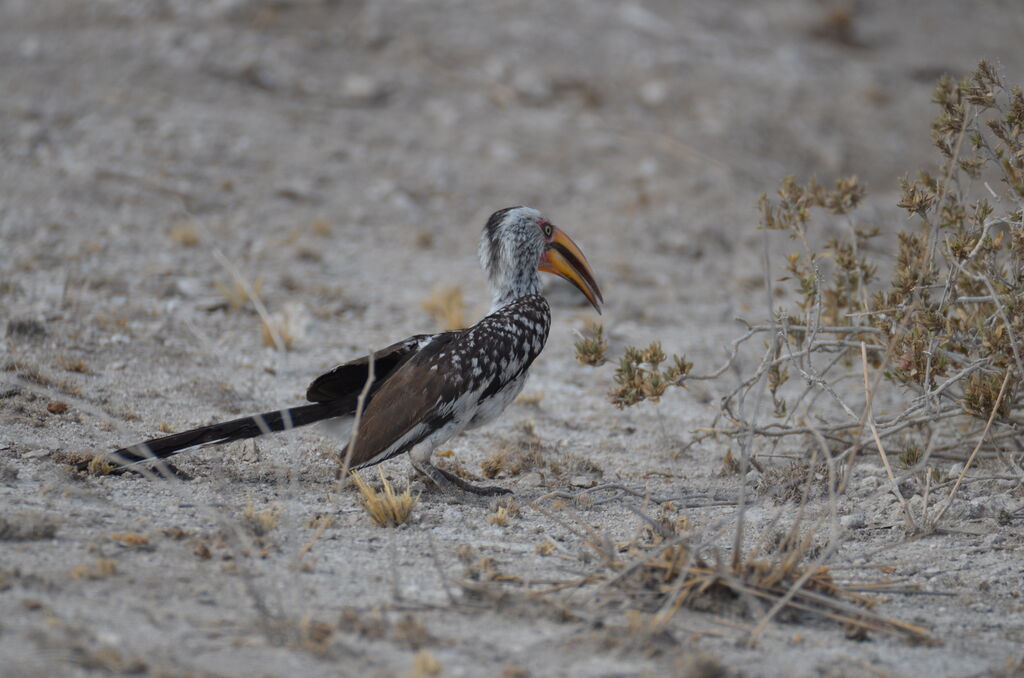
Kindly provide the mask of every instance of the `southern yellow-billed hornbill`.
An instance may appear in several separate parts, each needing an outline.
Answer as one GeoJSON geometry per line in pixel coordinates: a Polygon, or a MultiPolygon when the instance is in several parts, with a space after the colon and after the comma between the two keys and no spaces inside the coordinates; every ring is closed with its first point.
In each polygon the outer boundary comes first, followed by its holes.
{"type": "Polygon", "coordinates": [[[492,286],[493,302],[488,315],[468,329],[414,336],[334,369],[315,379],[306,391],[310,404],[233,420],[159,438],[117,450],[116,457],[123,465],[166,458],[196,446],[227,443],[331,419],[350,428],[356,413],[358,398],[368,379],[372,359],[374,377],[366,396],[350,460],[353,469],[372,465],[409,451],[413,466],[447,494],[459,497],[465,491],[477,494],[502,494],[508,490],[491,487],[475,487],[429,463],[434,449],[462,431],[493,421],[522,390],[530,366],[544,346],[550,326],[550,308],[542,293],[538,271],[554,273],[573,283],[599,312],[603,298],[585,257],[572,240],[532,207],[514,207],[497,211],[489,218],[481,237],[478,256],[492,286]]]}

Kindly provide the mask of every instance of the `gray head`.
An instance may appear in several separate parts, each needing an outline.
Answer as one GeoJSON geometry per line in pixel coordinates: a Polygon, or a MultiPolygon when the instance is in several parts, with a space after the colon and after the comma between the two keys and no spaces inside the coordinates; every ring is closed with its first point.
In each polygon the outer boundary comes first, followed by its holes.
{"type": "Polygon", "coordinates": [[[568,280],[578,288],[599,312],[603,298],[584,255],[572,240],[535,209],[523,206],[501,209],[491,215],[482,232],[479,249],[480,262],[491,284],[493,298],[492,311],[529,294],[540,294],[541,288],[538,271],[552,272],[568,280]]]}

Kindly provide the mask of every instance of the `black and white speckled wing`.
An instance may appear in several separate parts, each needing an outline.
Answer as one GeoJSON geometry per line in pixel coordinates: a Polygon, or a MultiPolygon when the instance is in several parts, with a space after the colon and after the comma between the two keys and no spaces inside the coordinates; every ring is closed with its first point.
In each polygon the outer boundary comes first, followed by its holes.
{"type": "Polygon", "coordinates": [[[471,425],[478,425],[497,416],[520,389],[527,370],[543,348],[549,331],[550,309],[541,295],[529,295],[485,318],[469,329],[434,335],[389,374],[369,401],[363,414],[352,460],[353,467],[372,465],[404,452],[429,437],[434,444],[439,444],[471,425]],[[515,389],[510,398],[508,388],[515,389]]]}
{"type": "MultiPolygon", "coordinates": [[[[370,356],[363,356],[357,359],[347,362],[316,378],[307,389],[306,398],[312,402],[351,401],[351,406],[354,411],[357,398],[364,387],[369,374],[370,356]]],[[[423,334],[413,336],[372,353],[375,373],[374,387],[379,387],[398,366],[431,340],[434,335],[423,334]]]]}

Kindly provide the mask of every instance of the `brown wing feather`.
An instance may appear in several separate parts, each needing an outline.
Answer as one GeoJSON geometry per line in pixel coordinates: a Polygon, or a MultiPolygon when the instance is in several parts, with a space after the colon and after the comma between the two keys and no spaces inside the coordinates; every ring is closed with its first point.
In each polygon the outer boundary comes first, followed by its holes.
{"type": "MultiPolygon", "coordinates": [[[[370,356],[363,356],[357,359],[347,362],[316,378],[308,388],[306,396],[310,402],[324,402],[348,399],[352,399],[354,408],[355,400],[364,387],[369,374],[369,366],[370,356]]],[[[395,368],[415,352],[421,342],[431,336],[423,334],[410,337],[373,353],[375,382],[382,383],[395,368]]]]}
{"type": "Polygon", "coordinates": [[[363,412],[351,465],[357,467],[370,461],[409,434],[420,424],[426,424],[421,435],[413,435],[399,447],[393,450],[390,456],[402,453],[444,423],[445,416],[436,411],[438,403],[453,402],[463,390],[461,371],[453,368],[450,349],[462,332],[449,332],[436,337],[393,371],[374,394],[363,412]]]}

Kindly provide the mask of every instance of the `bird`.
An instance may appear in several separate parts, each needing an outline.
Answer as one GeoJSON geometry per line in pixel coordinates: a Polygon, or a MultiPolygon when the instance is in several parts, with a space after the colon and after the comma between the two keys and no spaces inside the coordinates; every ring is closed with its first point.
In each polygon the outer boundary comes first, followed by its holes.
{"type": "Polygon", "coordinates": [[[460,433],[494,421],[521,392],[531,366],[546,344],[551,322],[550,306],[544,296],[539,272],[548,272],[565,279],[578,289],[600,315],[604,297],[584,253],[569,236],[534,208],[518,206],[498,210],[489,217],[480,236],[478,256],[491,288],[492,301],[488,314],[468,328],[413,336],[340,365],[314,379],[306,391],[308,404],[267,412],[160,437],[116,450],[112,457],[122,468],[169,457],[192,448],[223,444],[324,421],[335,423],[334,432],[348,432],[349,440],[339,453],[347,468],[362,469],[408,452],[412,467],[451,499],[464,502],[476,496],[507,494],[510,490],[493,486],[476,486],[430,462],[435,449],[460,433]]]}

